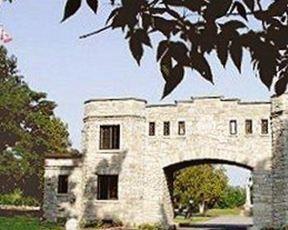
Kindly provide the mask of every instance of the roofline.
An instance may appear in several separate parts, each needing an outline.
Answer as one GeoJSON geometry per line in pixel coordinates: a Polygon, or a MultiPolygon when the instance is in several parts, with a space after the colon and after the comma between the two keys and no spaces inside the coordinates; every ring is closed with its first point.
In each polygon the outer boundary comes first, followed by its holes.
{"type": "Polygon", "coordinates": [[[192,100],[197,99],[195,100],[199,99],[197,100],[202,99],[224,99],[224,96],[220,95],[212,95],[208,96],[199,96],[191,97],[192,100]]]}
{"type": "Polygon", "coordinates": [[[247,105],[252,104],[250,105],[256,104],[260,105],[261,104],[265,104],[270,105],[271,103],[271,101],[242,101],[238,98],[226,98],[223,96],[215,96],[211,95],[213,96],[201,96],[191,97],[191,99],[189,100],[183,100],[175,101],[174,104],[168,103],[170,104],[149,104],[148,105],[147,100],[142,99],[133,97],[129,97],[125,98],[126,97],[120,98],[122,97],[116,98],[100,98],[90,99],[85,101],[84,104],[87,104],[91,102],[104,101],[121,101],[132,100],[136,101],[143,102],[146,104],[146,108],[161,107],[174,107],[178,105],[176,104],[183,103],[192,103],[196,100],[218,99],[221,101],[226,102],[237,102],[237,104],[242,105],[247,105]]]}
{"type": "Polygon", "coordinates": [[[125,98],[99,98],[89,99],[85,101],[84,100],[84,104],[87,104],[91,102],[104,101],[122,101],[131,100],[143,102],[147,104],[147,101],[146,100],[132,97],[129,97],[125,98]]]}
{"type": "Polygon", "coordinates": [[[176,107],[177,105],[177,103],[173,104],[149,104],[145,107],[147,108],[156,107],[176,107]]]}
{"type": "Polygon", "coordinates": [[[46,159],[80,159],[84,156],[81,154],[76,155],[64,154],[48,154],[50,155],[46,155],[45,158],[46,159]]]}

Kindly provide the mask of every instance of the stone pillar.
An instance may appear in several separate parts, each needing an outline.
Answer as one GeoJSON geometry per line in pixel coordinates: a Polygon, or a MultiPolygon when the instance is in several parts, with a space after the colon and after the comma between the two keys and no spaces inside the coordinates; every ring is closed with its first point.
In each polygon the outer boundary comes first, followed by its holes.
{"type": "Polygon", "coordinates": [[[272,125],[272,151],[273,157],[272,161],[273,181],[273,220],[273,227],[275,228],[283,227],[284,225],[288,226],[288,94],[285,94],[279,97],[272,97],[272,111],[271,115],[272,125]]]}
{"type": "Polygon", "coordinates": [[[267,169],[259,168],[254,170],[252,174],[253,182],[253,217],[254,225],[253,229],[262,229],[268,227],[272,225],[272,177],[271,170],[267,169]]]}
{"type": "Polygon", "coordinates": [[[246,200],[244,206],[244,208],[247,214],[250,214],[251,212],[252,205],[251,196],[252,180],[250,176],[249,178],[246,185],[246,200]]]}

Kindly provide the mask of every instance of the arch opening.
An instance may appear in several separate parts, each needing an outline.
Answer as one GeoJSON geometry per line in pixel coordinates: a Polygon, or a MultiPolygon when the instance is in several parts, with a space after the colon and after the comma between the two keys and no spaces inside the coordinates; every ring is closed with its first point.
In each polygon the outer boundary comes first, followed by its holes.
{"type": "MultiPolygon", "coordinates": [[[[247,180],[247,186],[243,184],[243,185],[239,190],[245,191],[245,203],[243,203],[243,207],[239,208],[239,216],[241,210],[241,215],[245,215],[248,217],[246,218],[243,217],[245,227],[246,226],[252,226],[253,222],[252,211],[253,194],[252,185],[251,175],[253,172],[253,167],[246,164],[226,160],[218,159],[199,159],[195,160],[184,161],[172,164],[163,168],[167,185],[168,191],[165,198],[165,203],[167,203],[168,209],[170,206],[170,212],[173,216],[174,222],[176,217],[178,217],[180,213],[184,214],[183,210],[187,212],[187,207],[179,207],[179,200],[177,201],[178,198],[175,196],[175,192],[174,190],[176,174],[183,170],[188,169],[193,167],[197,167],[205,165],[211,165],[215,168],[229,166],[229,167],[234,166],[234,168],[238,168],[245,169],[245,171],[249,172],[250,176],[249,176],[251,183],[249,186],[247,180]]],[[[220,227],[225,225],[218,223],[216,227],[220,227]]],[[[193,210],[196,211],[196,207],[191,204],[193,206],[193,210]]],[[[197,213],[194,214],[199,216],[199,209],[197,213]]],[[[231,185],[227,184],[227,186],[234,187],[231,185]]],[[[209,218],[211,216],[207,216],[207,221],[209,218]]],[[[194,202],[192,198],[190,199],[194,202]]],[[[231,220],[227,222],[234,221],[231,220]]],[[[190,195],[193,197],[193,194],[190,195]]]]}

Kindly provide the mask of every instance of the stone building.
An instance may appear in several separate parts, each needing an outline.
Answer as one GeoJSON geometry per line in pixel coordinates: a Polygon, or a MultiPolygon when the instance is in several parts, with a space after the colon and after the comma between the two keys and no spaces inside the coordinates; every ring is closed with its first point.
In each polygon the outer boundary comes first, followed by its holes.
{"type": "Polygon", "coordinates": [[[195,97],[185,101],[177,101],[173,104],[159,105],[148,105],[145,100],[130,98],[108,99],[93,99],[85,102],[83,137],[83,155],[77,158],[51,157],[46,159],[44,209],[45,218],[54,221],[58,218],[74,215],[83,220],[104,219],[114,219],[122,221],[126,225],[136,225],[144,223],[162,223],[166,226],[173,224],[173,211],[171,195],[173,172],[182,168],[203,163],[222,163],[240,166],[251,170],[253,178],[253,202],[254,226],[256,230],[265,227],[278,227],[288,223],[288,141],[288,94],[279,97],[271,98],[271,102],[242,102],[237,99],[225,99],[221,97],[195,97]]]}

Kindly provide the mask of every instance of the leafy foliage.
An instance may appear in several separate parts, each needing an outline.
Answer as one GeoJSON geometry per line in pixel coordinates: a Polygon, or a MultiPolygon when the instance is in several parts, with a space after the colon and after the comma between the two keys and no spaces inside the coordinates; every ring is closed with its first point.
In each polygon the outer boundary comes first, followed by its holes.
{"type": "Polygon", "coordinates": [[[235,208],[244,205],[246,198],[245,188],[228,186],[224,191],[222,195],[217,203],[217,206],[220,208],[235,208]]]}
{"type": "Polygon", "coordinates": [[[8,57],[5,49],[0,46],[0,174],[10,176],[19,179],[25,175],[27,176],[35,173],[39,174],[43,173],[43,169],[44,155],[50,153],[65,153],[70,144],[68,138],[69,135],[66,127],[61,120],[55,117],[54,113],[55,103],[46,99],[46,94],[41,92],[37,92],[30,89],[28,85],[23,81],[23,77],[18,75],[15,57],[8,57]]]}
{"type": "MultiPolygon", "coordinates": [[[[157,59],[160,63],[160,69],[165,82],[163,97],[169,95],[183,79],[185,70],[189,68],[200,73],[204,79],[213,83],[213,75],[206,57],[214,50],[221,63],[225,68],[229,54],[236,68],[241,72],[244,48],[250,53],[254,67],[262,82],[269,90],[274,83],[275,93],[279,95],[285,92],[288,80],[287,68],[288,46],[288,17],[288,5],[287,0],[271,0],[266,10],[262,6],[263,0],[141,0],[111,0],[111,4],[114,8],[107,20],[108,26],[87,35],[82,36],[82,38],[93,35],[110,28],[115,29],[121,28],[129,42],[131,53],[139,65],[144,52],[143,44],[151,47],[150,36],[155,33],[159,33],[165,38],[158,43],[157,59]],[[262,26],[256,31],[249,27],[251,21],[259,22],[262,26]]],[[[80,8],[81,0],[67,0],[64,13],[63,21],[73,15],[80,8]]],[[[88,5],[96,14],[98,7],[98,0],[87,0],[88,5]]]]}
{"type": "Polygon", "coordinates": [[[177,206],[189,206],[189,200],[193,200],[195,206],[198,207],[198,205],[204,202],[209,207],[213,207],[219,200],[228,183],[227,177],[223,168],[216,168],[209,164],[194,166],[176,172],[174,180],[174,189],[173,194],[178,202],[177,206]]]}
{"type": "Polygon", "coordinates": [[[39,203],[35,198],[27,196],[25,197],[23,196],[23,192],[19,189],[15,189],[12,193],[4,194],[0,194],[0,205],[7,205],[24,206],[39,206],[39,203]]]}
{"type": "Polygon", "coordinates": [[[162,223],[158,223],[156,224],[143,224],[139,225],[137,229],[140,230],[162,230],[166,229],[160,224],[162,223]]]}

